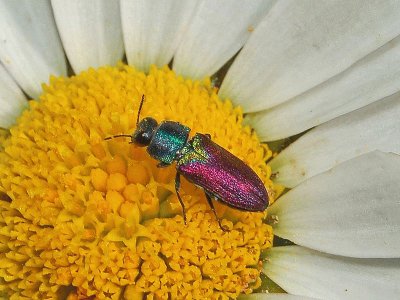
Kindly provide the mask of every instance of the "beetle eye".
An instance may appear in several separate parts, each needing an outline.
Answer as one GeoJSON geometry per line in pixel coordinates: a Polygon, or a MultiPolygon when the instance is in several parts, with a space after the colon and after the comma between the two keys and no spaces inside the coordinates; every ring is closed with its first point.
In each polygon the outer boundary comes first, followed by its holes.
{"type": "Polygon", "coordinates": [[[140,121],[137,128],[132,137],[132,143],[137,144],[135,145],[144,147],[149,145],[155,130],[156,129],[158,125],[156,120],[150,117],[149,117],[140,121]]]}
{"type": "Polygon", "coordinates": [[[138,145],[136,146],[140,146],[144,147],[149,145],[151,140],[152,135],[151,137],[147,132],[135,132],[132,139],[134,144],[138,145]]]}

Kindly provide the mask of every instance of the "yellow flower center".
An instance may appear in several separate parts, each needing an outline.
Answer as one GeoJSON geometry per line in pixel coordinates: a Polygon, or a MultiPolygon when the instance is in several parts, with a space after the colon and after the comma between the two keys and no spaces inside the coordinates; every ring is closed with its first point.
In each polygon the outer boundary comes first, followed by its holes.
{"type": "Polygon", "coordinates": [[[260,252],[272,246],[272,227],[262,222],[266,214],[237,211],[215,202],[217,213],[230,232],[221,231],[201,189],[183,179],[181,192],[187,211],[187,225],[183,223],[182,211],[174,187],[175,167],[157,168],[157,162],[148,155],[145,148],[136,147],[123,138],[104,141],[106,136],[134,132],[139,103],[142,95],[147,96],[140,117],[152,116],[158,121],[173,120],[189,126],[195,132],[209,133],[214,141],[247,163],[263,180],[273,201],[275,189],[270,179],[271,172],[265,161],[273,155],[249,127],[242,127],[242,112],[227,100],[222,103],[208,79],[201,82],[182,79],[167,68],[160,70],[153,67],[148,75],[122,64],[117,67],[106,67],[85,72],[70,78],[52,78],[38,102],[31,101],[29,110],[25,111],[7,137],[0,140],[0,295],[14,299],[50,299],[67,297],[73,299],[93,296],[97,299],[176,299],[235,298],[241,293],[249,293],[260,285],[260,252]]]}

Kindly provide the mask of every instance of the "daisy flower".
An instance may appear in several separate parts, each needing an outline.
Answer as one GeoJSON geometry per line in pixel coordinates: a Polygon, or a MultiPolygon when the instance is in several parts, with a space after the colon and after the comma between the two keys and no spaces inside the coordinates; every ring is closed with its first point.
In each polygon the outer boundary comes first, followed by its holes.
{"type": "Polygon", "coordinates": [[[400,292],[400,52],[400,3],[396,1],[361,0],[341,1],[250,0],[246,1],[100,0],[7,1],[0,1],[0,174],[0,296],[7,299],[252,299],[397,299],[400,292]],[[241,159],[256,172],[268,190],[270,205],[266,212],[256,213],[236,210],[215,202],[217,214],[228,231],[221,230],[200,188],[184,180],[181,188],[187,219],[186,225],[174,186],[175,168],[159,168],[144,148],[135,147],[123,139],[104,140],[107,136],[134,132],[141,96],[147,97],[140,116],[179,122],[191,128],[191,133],[208,133],[214,141],[241,159]]]}

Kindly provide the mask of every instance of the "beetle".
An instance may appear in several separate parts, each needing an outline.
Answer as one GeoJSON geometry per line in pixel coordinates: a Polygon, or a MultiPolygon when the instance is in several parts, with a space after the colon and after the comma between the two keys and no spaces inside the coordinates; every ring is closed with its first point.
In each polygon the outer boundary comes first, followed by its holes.
{"type": "Polygon", "coordinates": [[[226,205],[239,210],[253,212],[264,211],[269,203],[269,197],[263,182],[253,170],[241,160],[211,140],[211,136],[207,134],[197,133],[189,139],[190,128],[178,122],[165,120],[159,124],[153,117],[146,117],[140,121],[140,115],[145,98],[143,94],[139,107],[136,122],[136,129],[132,135],[121,134],[108,137],[105,140],[121,137],[129,137],[132,144],[142,147],[146,147],[150,156],[159,161],[157,167],[167,167],[176,162],[175,188],[178,199],[182,207],[183,217],[186,225],[186,217],[185,206],[180,195],[180,175],[184,176],[188,181],[204,189],[207,201],[217,220],[220,228],[224,231],[228,231],[222,224],[215,210],[212,200],[213,197],[226,205]]]}

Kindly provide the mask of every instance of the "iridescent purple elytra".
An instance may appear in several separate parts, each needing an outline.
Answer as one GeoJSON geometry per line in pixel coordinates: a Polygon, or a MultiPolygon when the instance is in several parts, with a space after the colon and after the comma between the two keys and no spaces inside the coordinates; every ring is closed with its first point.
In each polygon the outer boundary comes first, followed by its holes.
{"type": "Polygon", "coordinates": [[[180,175],[184,176],[187,180],[204,189],[206,198],[222,230],[226,231],[216,213],[212,200],[214,198],[233,208],[246,211],[264,211],[269,203],[268,194],[263,183],[254,171],[241,160],[211,140],[210,135],[197,133],[189,140],[190,128],[174,121],[164,121],[159,124],[154,118],[148,117],[139,122],[140,112],[145,98],[143,94],[138,113],[135,132],[131,135],[122,134],[109,137],[106,140],[118,137],[130,137],[132,143],[138,146],[147,147],[147,152],[154,158],[159,161],[158,167],[167,167],[176,161],[175,189],[183,211],[184,220],[186,225],[186,218],[185,207],[179,192],[180,188],[180,175]]]}
{"type": "Polygon", "coordinates": [[[268,205],[268,195],[263,183],[254,171],[241,160],[211,140],[209,136],[197,132],[194,137],[186,144],[177,156],[177,160],[176,168],[178,172],[191,182],[201,187],[211,195],[227,205],[234,208],[247,211],[264,211],[268,205]]]}

